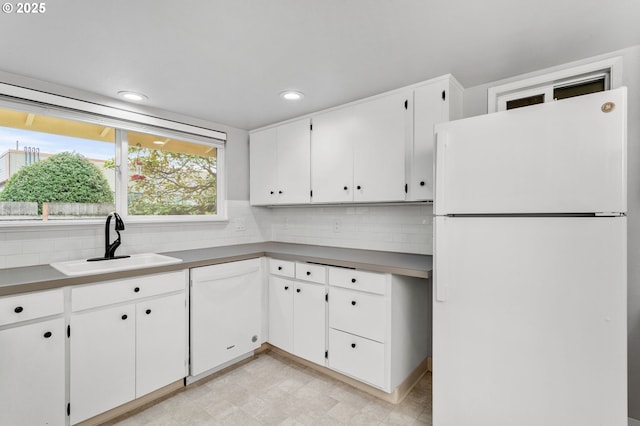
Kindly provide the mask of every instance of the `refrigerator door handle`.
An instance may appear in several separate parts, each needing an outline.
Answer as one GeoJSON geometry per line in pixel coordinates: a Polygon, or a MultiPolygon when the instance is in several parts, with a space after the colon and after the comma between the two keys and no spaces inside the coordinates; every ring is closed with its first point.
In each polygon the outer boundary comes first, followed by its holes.
{"type": "Polygon", "coordinates": [[[447,254],[446,245],[446,241],[443,237],[444,229],[448,218],[436,216],[434,219],[434,242],[433,247],[434,251],[432,276],[434,289],[434,298],[436,302],[446,302],[448,295],[448,288],[447,284],[449,280],[447,272],[447,263],[441,261],[441,254],[446,260],[447,254]]]}

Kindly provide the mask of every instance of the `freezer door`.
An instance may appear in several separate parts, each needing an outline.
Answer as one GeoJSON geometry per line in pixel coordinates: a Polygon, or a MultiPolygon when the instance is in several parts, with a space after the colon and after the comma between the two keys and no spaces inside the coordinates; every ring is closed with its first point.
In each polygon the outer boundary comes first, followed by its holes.
{"type": "Polygon", "coordinates": [[[437,217],[435,221],[433,367],[433,424],[440,426],[479,425],[506,426],[538,426],[595,425],[622,426],[627,424],[626,343],[626,218],[568,218],[546,217],[533,218],[513,217],[509,218],[437,217]]]}
{"type": "Polygon", "coordinates": [[[435,214],[554,213],[626,212],[626,87],[618,89],[446,123],[436,127],[435,214]]]}

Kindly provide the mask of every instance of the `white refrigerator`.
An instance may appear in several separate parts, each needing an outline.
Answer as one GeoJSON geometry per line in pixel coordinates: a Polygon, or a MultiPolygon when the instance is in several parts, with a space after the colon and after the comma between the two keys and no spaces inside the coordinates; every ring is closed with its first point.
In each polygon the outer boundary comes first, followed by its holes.
{"type": "Polygon", "coordinates": [[[626,88],[608,91],[446,123],[436,127],[434,225],[433,426],[597,426],[627,426],[627,336],[626,291],[627,282],[626,203],[626,88]]]}

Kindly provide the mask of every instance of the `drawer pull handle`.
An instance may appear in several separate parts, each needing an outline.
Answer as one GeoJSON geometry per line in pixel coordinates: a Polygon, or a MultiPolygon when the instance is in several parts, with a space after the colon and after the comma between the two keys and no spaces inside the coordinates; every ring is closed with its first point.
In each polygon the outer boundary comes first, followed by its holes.
{"type": "Polygon", "coordinates": [[[135,291],[136,293],[140,291],[140,288],[139,287],[135,287],[134,289],[134,293],[135,291]]]}
{"type": "Polygon", "coordinates": [[[53,335],[52,334],[50,331],[46,331],[48,332],[45,332],[43,336],[45,337],[43,338],[49,338],[53,335]]]}
{"type": "Polygon", "coordinates": [[[123,315],[122,315],[121,319],[124,320],[125,320],[129,317],[125,314],[123,315]]]}
{"type": "Polygon", "coordinates": [[[299,288],[295,290],[297,291],[295,292],[300,293],[301,291],[301,289],[299,288]]]}
{"type": "Polygon", "coordinates": [[[23,311],[23,307],[19,306],[15,308],[14,311],[16,313],[21,313],[23,311]]]}
{"type": "Polygon", "coordinates": [[[351,346],[352,348],[356,348],[356,343],[352,343],[351,346]]]}
{"type": "Polygon", "coordinates": [[[285,291],[289,289],[289,286],[284,286],[284,289],[285,291]]]}
{"type": "Polygon", "coordinates": [[[354,300],[352,301],[351,302],[352,306],[356,306],[357,302],[354,300]]]}
{"type": "Polygon", "coordinates": [[[311,274],[311,271],[307,271],[306,274],[308,276],[312,275],[311,274]]]}
{"type": "Polygon", "coordinates": [[[352,278],[351,281],[352,283],[356,283],[356,278],[352,278]]]}
{"type": "Polygon", "coordinates": [[[145,311],[148,316],[151,312],[151,309],[148,309],[145,311]]]}

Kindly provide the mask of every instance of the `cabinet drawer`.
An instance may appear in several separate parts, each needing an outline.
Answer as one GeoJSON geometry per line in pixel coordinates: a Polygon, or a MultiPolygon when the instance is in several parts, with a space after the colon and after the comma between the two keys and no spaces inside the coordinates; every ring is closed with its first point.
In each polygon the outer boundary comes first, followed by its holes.
{"type": "Polygon", "coordinates": [[[269,271],[271,274],[294,278],[295,276],[295,262],[281,260],[275,259],[269,259],[269,271]]]}
{"type": "Polygon", "coordinates": [[[61,314],[64,310],[63,290],[60,289],[45,291],[28,293],[0,298],[0,325],[10,324],[22,321],[34,319],[51,315],[61,314]]]}
{"type": "Polygon", "coordinates": [[[296,262],[295,273],[296,279],[314,282],[316,283],[325,284],[326,282],[326,272],[327,268],[323,265],[319,265],[306,263],[296,262]]]}
{"type": "Polygon", "coordinates": [[[386,300],[384,296],[339,288],[331,288],[329,298],[329,323],[330,327],[351,333],[384,343],[386,334],[386,300]]]}
{"type": "Polygon", "coordinates": [[[341,287],[374,293],[384,295],[386,291],[386,285],[389,275],[377,273],[360,271],[343,268],[329,268],[329,284],[333,286],[341,287]]]}
{"type": "Polygon", "coordinates": [[[149,275],[136,278],[108,281],[100,283],[87,285],[82,287],[72,288],[71,297],[72,311],[76,311],[98,307],[162,294],[180,290],[185,290],[187,279],[187,270],[180,271],[161,274],[149,275]]]}
{"type": "Polygon", "coordinates": [[[329,366],[333,369],[378,387],[385,388],[385,351],[384,344],[333,329],[329,329],[329,366]]]}

